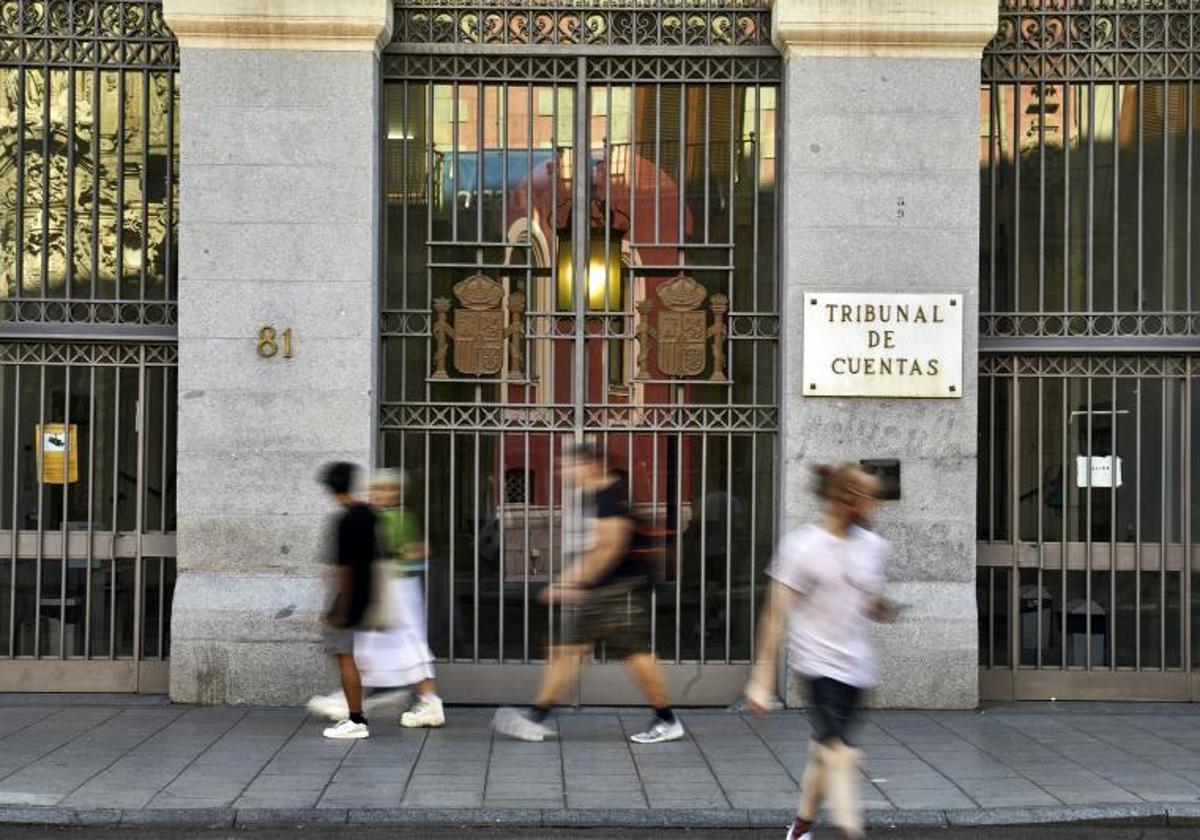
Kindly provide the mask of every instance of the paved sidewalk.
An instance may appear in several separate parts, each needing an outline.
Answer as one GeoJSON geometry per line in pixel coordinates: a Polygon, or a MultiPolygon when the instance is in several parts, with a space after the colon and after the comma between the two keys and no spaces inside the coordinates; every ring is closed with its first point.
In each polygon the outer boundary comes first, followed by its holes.
{"type": "MultiPolygon", "coordinates": [[[[795,803],[808,729],[802,714],[787,711],[759,719],[729,711],[684,711],[689,737],[673,744],[637,746],[627,736],[648,721],[640,710],[587,710],[557,715],[561,739],[536,745],[491,737],[491,709],[451,708],[444,731],[406,731],[377,717],[369,741],[337,742],[321,738],[321,724],[298,710],[169,706],[163,699],[29,697],[0,696],[0,822],[125,823],[180,822],[222,825],[273,822],[501,822],[525,825],[611,825],[750,826],[786,824],[795,803]]],[[[982,712],[869,712],[859,740],[868,756],[863,789],[873,825],[1011,824],[1092,819],[1200,823],[1200,707],[1156,704],[1022,704],[990,707],[982,712]]]]}

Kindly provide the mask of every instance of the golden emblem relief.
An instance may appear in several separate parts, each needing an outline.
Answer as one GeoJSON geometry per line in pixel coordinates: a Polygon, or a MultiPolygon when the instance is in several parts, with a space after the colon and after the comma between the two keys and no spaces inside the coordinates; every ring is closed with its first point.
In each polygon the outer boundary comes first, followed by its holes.
{"type": "Polygon", "coordinates": [[[651,324],[651,314],[656,309],[648,298],[637,303],[638,319],[635,336],[639,346],[636,379],[650,380],[650,341],[656,345],[656,363],[659,371],[668,377],[685,378],[700,376],[707,368],[710,355],[712,363],[709,382],[726,382],[726,344],[728,333],[725,318],[728,308],[728,297],[720,293],[709,295],[705,287],[687,275],[679,274],[659,286],[655,292],[661,304],[657,311],[656,324],[651,324]],[[707,299],[708,312],[703,306],[707,299]],[[709,324],[709,312],[713,320],[709,324]]]}
{"type": "Polygon", "coordinates": [[[507,314],[504,307],[505,291],[502,283],[479,273],[458,283],[452,289],[459,306],[453,308],[450,299],[440,296],[433,301],[434,322],[431,330],[434,341],[434,379],[449,379],[447,359],[453,344],[453,367],[461,374],[477,376],[495,376],[501,374],[507,355],[510,376],[524,378],[525,298],[523,293],[515,292],[508,296],[507,314]]]}
{"type": "Polygon", "coordinates": [[[71,71],[0,68],[0,240],[20,245],[0,250],[0,297],[37,296],[65,288],[69,277],[77,284],[108,283],[140,277],[144,270],[148,283],[163,283],[163,252],[168,234],[166,160],[175,153],[167,144],[168,103],[173,94],[168,73],[150,73],[145,106],[141,78],[125,83],[124,121],[121,117],[121,92],[116,73],[76,72],[73,111],[71,105],[71,71]],[[18,125],[19,104],[23,104],[23,122],[18,125]]]}
{"type": "MultiPolygon", "coordinates": [[[[499,376],[506,366],[509,378],[524,379],[526,330],[525,325],[526,296],[518,290],[506,296],[502,283],[479,273],[461,281],[452,288],[456,302],[444,296],[432,300],[433,379],[449,379],[451,363],[456,373],[473,376],[499,376]]],[[[650,299],[639,300],[634,338],[639,345],[636,360],[636,380],[651,380],[650,352],[652,342],[656,350],[656,367],[661,374],[673,378],[696,378],[709,369],[708,382],[728,382],[726,357],[728,297],[720,293],[710,295],[704,285],[681,273],[659,286],[655,292],[661,305],[656,308],[650,299]]]]}

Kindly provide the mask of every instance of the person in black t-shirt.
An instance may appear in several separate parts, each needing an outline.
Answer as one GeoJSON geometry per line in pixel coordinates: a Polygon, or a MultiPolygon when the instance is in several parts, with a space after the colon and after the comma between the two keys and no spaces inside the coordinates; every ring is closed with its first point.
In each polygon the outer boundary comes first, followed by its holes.
{"type": "Polygon", "coordinates": [[[603,641],[610,657],[623,659],[657,715],[649,730],[631,736],[635,743],[657,743],[683,738],[683,726],[670,707],[663,674],[650,646],[650,596],[654,571],[635,546],[635,520],[627,504],[627,485],[605,465],[594,447],[582,443],[571,448],[564,459],[564,472],[582,492],[583,509],[575,539],[568,543],[578,547],[574,564],[564,571],[563,580],[542,592],[544,602],[563,604],[570,619],[563,643],[552,647],[540,691],[532,708],[523,713],[511,708],[498,710],[492,726],[499,732],[522,740],[541,741],[555,733],[546,721],[552,707],[566,694],[577,677],[583,656],[591,657],[594,642],[603,641]]]}
{"type": "Polygon", "coordinates": [[[361,679],[354,657],[354,633],[360,626],[371,603],[373,567],[377,551],[375,513],[351,493],[357,468],[348,462],[336,462],[325,467],[321,481],[342,510],[333,528],[331,551],[335,579],[331,605],[325,617],[326,633],[326,652],[336,660],[349,713],[347,718],[324,730],[325,737],[339,739],[360,739],[370,736],[363,712],[363,691],[361,679]]]}

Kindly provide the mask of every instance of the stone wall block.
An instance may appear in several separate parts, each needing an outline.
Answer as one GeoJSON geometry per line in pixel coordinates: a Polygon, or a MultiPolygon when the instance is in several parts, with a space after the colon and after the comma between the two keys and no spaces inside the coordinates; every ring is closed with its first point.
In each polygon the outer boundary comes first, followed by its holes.
{"type": "MultiPolygon", "coordinates": [[[[817,286],[826,291],[853,291],[878,278],[886,271],[889,287],[898,292],[919,292],[962,287],[962,278],[978,271],[979,253],[969,253],[961,244],[971,234],[959,227],[945,229],[923,228],[916,235],[911,228],[848,225],[821,230],[820,237],[797,237],[787,243],[789,259],[802,269],[797,275],[800,282],[787,285],[782,291],[792,305],[800,300],[804,291],[817,286]],[[928,250],[940,254],[940,260],[931,261],[927,254],[928,250]]],[[[958,289],[970,302],[976,297],[978,288],[958,289]]]]}
{"type": "Polygon", "coordinates": [[[180,290],[180,308],[184,312],[181,330],[187,336],[203,336],[210,339],[239,339],[250,342],[257,353],[256,336],[269,318],[282,342],[282,330],[293,324],[293,350],[297,352],[302,341],[330,339],[356,339],[365,342],[373,337],[376,319],[368,315],[375,290],[362,283],[328,284],[315,283],[297,284],[286,279],[241,279],[219,282],[186,282],[180,290]],[[296,324],[303,325],[303,332],[296,332],[296,324]],[[246,306],[251,301],[258,303],[255,307],[246,306]]]}
{"type": "MultiPolygon", "coordinates": [[[[257,331],[244,337],[222,338],[180,338],[180,374],[181,408],[189,390],[245,390],[309,392],[310,398],[336,400],[339,392],[357,393],[371,391],[374,385],[370,370],[363,367],[373,358],[373,346],[361,338],[315,338],[310,336],[305,323],[295,322],[294,357],[291,361],[280,358],[264,359],[257,355],[257,331]]],[[[265,323],[269,317],[280,330],[285,324],[274,317],[274,301],[256,305],[265,323]]],[[[343,426],[370,425],[371,417],[347,418],[343,426]]],[[[181,327],[186,318],[181,315],[181,327]]]]}
{"type": "Polygon", "coordinates": [[[978,113],[980,73],[979,61],[934,58],[834,57],[806,56],[789,60],[801,63],[806,72],[789,77],[789,97],[804,104],[805,115],[892,115],[898,123],[935,114],[945,115],[956,120],[969,113],[978,113]]]}
{"type": "Polygon", "coordinates": [[[198,514],[186,518],[177,528],[177,544],[183,548],[179,563],[180,572],[198,571],[247,575],[278,575],[311,577],[324,572],[328,565],[327,551],[329,523],[328,515],[312,514],[287,516],[243,514],[226,510],[218,513],[198,514]]]}
{"type": "Polygon", "coordinates": [[[979,127],[979,115],[969,113],[916,112],[899,119],[893,113],[861,113],[852,111],[825,114],[803,115],[798,126],[798,159],[788,163],[788,171],[845,172],[860,174],[866,172],[923,172],[931,175],[943,171],[959,172],[978,168],[977,151],[955,140],[979,127]]]}
{"type": "Polygon", "coordinates": [[[321,454],[341,448],[347,441],[343,426],[347,417],[372,416],[375,402],[373,395],[367,392],[342,392],[336,400],[320,399],[304,405],[302,401],[311,395],[305,388],[297,391],[214,391],[189,399],[189,423],[181,427],[178,439],[178,451],[189,453],[223,453],[231,451],[250,453],[308,453],[321,454]]]}
{"type": "Polygon", "coordinates": [[[345,52],[257,49],[236,45],[228,49],[182,49],[181,54],[181,82],[187,89],[184,107],[206,109],[212,106],[241,108],[255,110],[263,106],[327,109],[327,114],[364,106],[362,96],[347,96],[348,91],[366,91],[377,82],[377,58],[369,51],[345,52]]]}
{"type": "Polygon", "coordinates": [[[788,223],[795,229],[825,229],[846,227],[909,230],[908,248],[924,247],[919,236],[924,229],[961,230],[968,235],[977,235],[979,193],[977,184],[968,192],[963,190],[964,182],[978,178],[977,170],[962,172],[888,172],[869,171],[858,172],[801,170],[787,172],[787,192],[806,198],[788,223]]]}
{"type": "Polygon", "coordinates": [[[182,203],[189,219],[201,222],[267,222],[308,224],[334,220],[369,225],[377,208],[378,196],[361,191],[362,183],[371,181],[373,173],[369,164],[354,162],[355,150],[347,147],[343,151],[348,161],[337,167],[311,163],[266,168],[255,164],[190,165],[185,159],[182,165],[189,174],[185,177],[183,194],[191,193],[182,203]]]}
{"type": "MultiPolygon", "coordinates": [[[[181,281],[200,280],[278,280],[295,284],[295,295],[306,295],[304,284],[360,284],[373,270],[378,257],[361,247],[362,222],[350,222],[333,218],[323,218],[313,222],[209,221],[190,220],[184,229],[196,247],[189,248],[186,262],[180,266],[181,281]]],[[[213,286],[213,294],[220,294],[220,286],[213,286]]]]}
{"type": "Polygon", "coordinates": [[[371,123],[369,103],[363,101],[357,109],[340,108],[333,112],[326,108],[265,106],[253,109],[242,106],[213,106],[193,112],[205,118],[192,118],[193,111],[184,109],[181,115],[181,131],[189,137],[189,163],[193,165],[244,165],[279,166],[315,164],[339,167],[349,162],[368,158],[367,146],[377,141],[377,133],[371,123]],[[363,149],[363,154],[352,154],[355,147],[363,149]]]}

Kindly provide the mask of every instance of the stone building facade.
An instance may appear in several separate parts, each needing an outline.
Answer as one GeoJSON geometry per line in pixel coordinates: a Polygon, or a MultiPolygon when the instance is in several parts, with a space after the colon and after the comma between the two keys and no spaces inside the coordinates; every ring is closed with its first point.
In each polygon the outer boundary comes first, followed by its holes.
{"type": "MultiPolygon", "coordinates": [[[[0,628],[0,676],[5,687],[164,691],[186,703],[296,703],[329,681],[319,639],[325,531],[331,511],[315,475],[332,458],[401,468],[428,546],[429,631],[447,697],[468,702],[520,702],[564,616],[538,603],[536,590],[561,571],[578,508],[555,455],[568,440],[595,439],[626,478],[631,504],[664,535],[653,642],[680,705],[728,704],[745,678],[766,567],[780,534],[814,516],[807,478],[816,463],[861,459],[891,483],[877,526],[896,546],[890,584],[906,620],[880,631],[880,706],[971,709],[983,697],[1193,697],[1193,566],[1198,566],[1199,312],[1200,12],[1187,2],[1014,0],[659,3],[183,0],[72,6],[1,3],[5,149],[0,364],[0,558],[8,557],[8,635],[0,628]],[[900,307],[931,319],[884,329],[900,307]]],[[[601,649],[574,694],[584,705],[634,701],[601,649]]]]}

